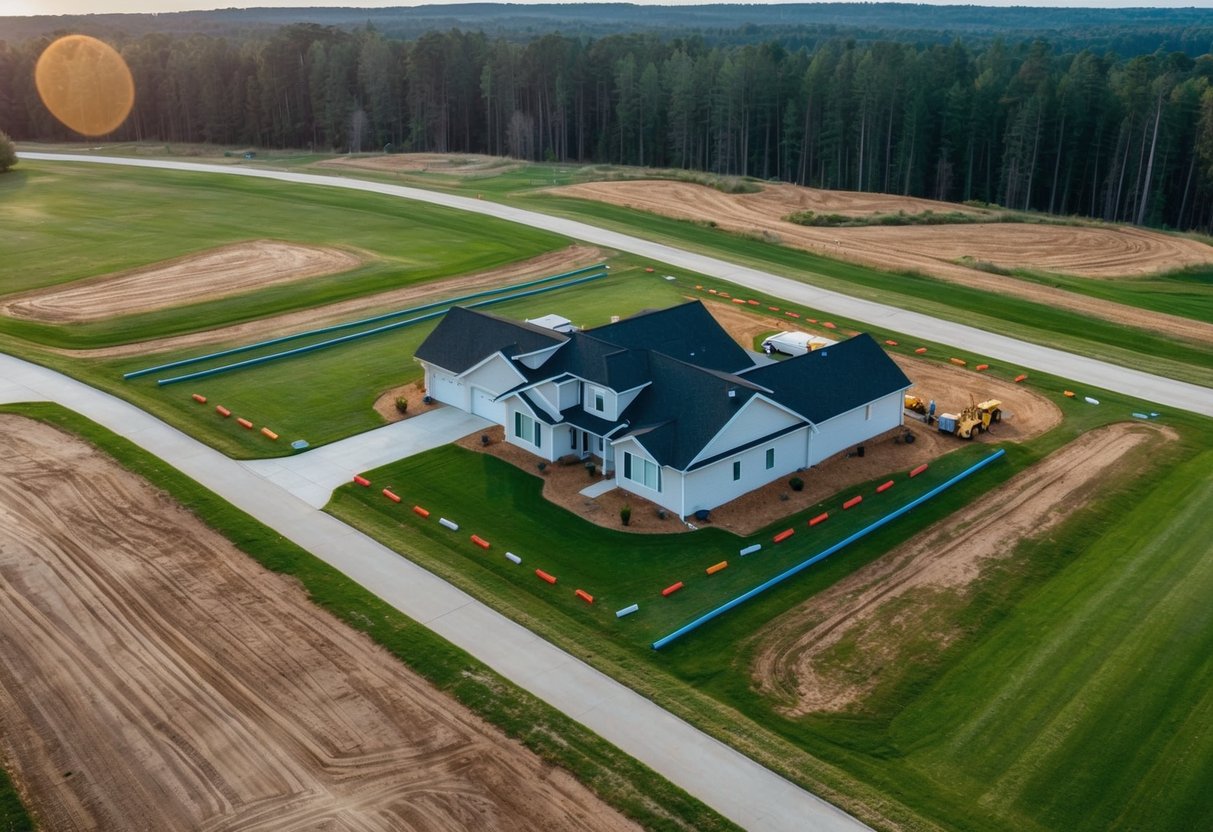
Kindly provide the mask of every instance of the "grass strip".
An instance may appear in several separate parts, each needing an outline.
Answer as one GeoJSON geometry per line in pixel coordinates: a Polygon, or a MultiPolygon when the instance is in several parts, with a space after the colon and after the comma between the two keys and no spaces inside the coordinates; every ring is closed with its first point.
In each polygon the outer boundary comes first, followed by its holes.
{"type": "Polygon", "coordinates": [[[158,459],[105,428],[57,405],[43,403],[0,407],[0,412],[14,413],[42,421],[78,435],[114,458],[119,464],[156,485],[266,568],[299,579],[312,601],[355,629],[365,633],[414,671],[551,764],[566,769],[610,805],[647,828],[658,830],[730,830],[739,828],[701,802],[551,706],[518,687],[337,571],[158,459]]]}

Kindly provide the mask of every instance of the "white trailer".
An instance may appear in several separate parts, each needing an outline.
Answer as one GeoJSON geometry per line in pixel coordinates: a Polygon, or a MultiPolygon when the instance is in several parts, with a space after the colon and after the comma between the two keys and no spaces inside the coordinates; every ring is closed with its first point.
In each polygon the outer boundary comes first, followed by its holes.
{"type": "Polygon", "coordinates": [[[806,333],[785,331],[769,337],[763,341],[762,348],[765,353],[777,352],[792,356],[802,355],[836,343],[835,341],[806,333]]]}

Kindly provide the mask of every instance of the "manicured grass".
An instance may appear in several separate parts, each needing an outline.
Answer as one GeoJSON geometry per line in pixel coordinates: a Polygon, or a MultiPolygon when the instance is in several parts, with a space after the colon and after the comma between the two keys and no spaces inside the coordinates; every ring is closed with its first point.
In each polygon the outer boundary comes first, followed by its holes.
{"type": "Polygon", "coordinates": [[[0,412],[13,412],[45,421],[79,435],[113,456],[120,464],[158,486],[266,568],[298,579],[314,601],[351,627],[365,633],[420,675],[553,765],[566,769],[612,806],[649,829],[737,829],[705,805],[550,706],[512,684],[463,651],[402,614],[320,560],[286,540],[167,465],[100,426],[55,405],[0,406],[0,412]]]}
{"type": "Polygon", "coordinates": [[[52,346],[81,348],[123,343],[249,320],[290,310],[309,308],[407,285],[505,264],[566,245],[568,241],[545,232],[474,215],[377,195],[216,175],[81,165],[23,163],[16,173],[0,180],[0,216],[4,221],[5,293],[65,283],[153,263],[235,242],[265,238],[358,249],[369,261],[352,272],[276,286],[229,298],[84,325],[54,327],[0,318],[0,331],[52,346]]]}
{"type": "Polygon", "coordinates": [[[31,818],[7,772],[0,766],[0,828],[6,832],[33,832],[36,828],[31,818]]]}
{"type": "Polygon", "coordinates": [[[1155,276],[1109,280],[1015,271],[1016,277],[1086,295],[1151,310],[1213,323],[1213,269],[1188,269],[1155,276]]]}

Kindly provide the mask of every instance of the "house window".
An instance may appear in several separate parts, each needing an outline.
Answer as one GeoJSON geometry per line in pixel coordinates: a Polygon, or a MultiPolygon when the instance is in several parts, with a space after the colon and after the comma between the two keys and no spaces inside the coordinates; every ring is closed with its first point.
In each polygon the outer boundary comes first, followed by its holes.
{"type": "Polygon", "coordinates": [[[870,420],[872,413],[872,406],[870,403],[865,406],[865,420],[870,420]]]}
{"type": "Polygon", "coordinates": [[[765,453],[765,465],[766,469],[772,469],[775,464],[775,448],[768,448],[765,453]]]}
{"type": "Polygon", "coordinates": [[[655,491],[661,492],[662,488],[661,468],[655,462],[639,457],[634,457],[630,452],[624,452],[623,474],[625,479],[629,479],[655,491]]]}
{"type": "Polygon", "coordinates": [[[741,461],[739,460],[733,461],[732,478],[735,482],[741,479],[741,461]]]}
{"type": "Polygon", "coordinates": [[[605,390],[598,388],[594,388],[593,393],[594,396],[593,409],[598,412],[605,412],[605,390]]]}
{"type": "Polygon", "coordinates": [[[534,444],[537,448],[541,447],[542,434],[541,433],[541,425],[529,416],[519,411],[515,411],[514,426],[514,433],[515,437],[534,444]]]}

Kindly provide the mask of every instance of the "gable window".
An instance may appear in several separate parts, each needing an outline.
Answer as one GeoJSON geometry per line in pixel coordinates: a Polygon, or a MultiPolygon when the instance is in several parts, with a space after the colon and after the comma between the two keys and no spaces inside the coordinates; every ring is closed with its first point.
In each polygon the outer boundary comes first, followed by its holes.
{"type": "Polygon", "coordinates": [[[865,406],[865,420],[870,420],[872,415],[872,406],[870,403],[865,406]]]}
{"type": "Polygon", "coordinates": [[[541,447],[542,436],[540,423],[520,411],[514,411],[514,436],[532,444],[537,448],[541,447]]]}
{"type": "Polygon", "coordinates": [[[624,478],[640,484],[655,491],[661,492],[662,488],[661,468],[654,462],[634,455],[629,452],[623,452],[623,474],[624,478]]]}
{"type": "Polygon", "coordinates": [[[605,411],[605,391],[600,388],[593,388],[593,408],[595,411],[600,413],[605,411]]]}
{"type": "Polygon", "coordinates": [[[736,481],[740,480],[741,476],[741,461],[737,460],[733,462],[732,473],[732,479],[736,481]]]}
{"type": "Polygon", "coordinates": [[[772,469],[775,464],[775,448],[768,448],[765,453],[765,469],[772,469]]]}

